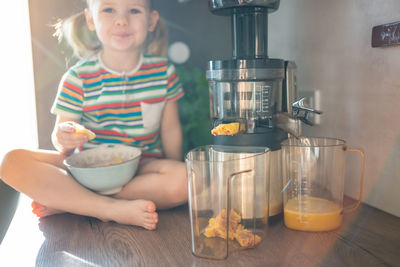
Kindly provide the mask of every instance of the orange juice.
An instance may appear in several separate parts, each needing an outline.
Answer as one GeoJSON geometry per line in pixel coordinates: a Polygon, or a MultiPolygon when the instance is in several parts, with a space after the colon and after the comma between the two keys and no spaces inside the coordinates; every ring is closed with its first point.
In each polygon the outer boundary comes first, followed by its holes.
{"type": "Polygon", "coordinates": [[[284,211],[284,222],[286,227],[296,230],[309,231],[327,231],[335,229],[341,225],[342,219],[342,208],[337,204],[335,202],[320,198],[304,196],[300,198],[292,198],[285,204],[284,211]]]}

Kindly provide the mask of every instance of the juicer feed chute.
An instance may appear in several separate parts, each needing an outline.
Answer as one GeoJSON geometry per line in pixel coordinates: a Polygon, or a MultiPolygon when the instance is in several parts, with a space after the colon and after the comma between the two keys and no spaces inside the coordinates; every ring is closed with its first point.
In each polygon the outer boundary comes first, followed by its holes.
{"type": "Polygon", "coordinates": [[[270,206],[271,216],[282,212],[281,180],[280,143],[291,135],[298,137],[301,133],[301,121],[308,123],[308,114],[315,111],[306,107],[303,102],[297,100],[297,67],[295,62],[269,58],[267,53],[268,45],[268,14],[277,10],[280,4],[280,0],[209,0],[209,9],[213,14],[231,17],[233,50],[231,59],[220,59],[209,61],[206,75],[209,84],[210,104],[211,127],[214,128],[222,124],[239,123],[239,130],[237,134],[211,136],[211,143],[217,145],[240,146],[253,146],[268,147],[271,151],[271,164],[275,166],[271,170],[271,199],[270,206]]]}

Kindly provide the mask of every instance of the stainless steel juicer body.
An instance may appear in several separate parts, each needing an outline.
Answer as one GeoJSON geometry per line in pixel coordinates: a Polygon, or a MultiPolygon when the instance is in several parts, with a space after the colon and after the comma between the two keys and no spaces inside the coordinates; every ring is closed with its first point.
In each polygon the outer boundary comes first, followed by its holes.
{"type": "Polygon", "coordinates": [[[272,150],[276,150],[280,149],[280,142],[287,138],[288,131],[295,135],[300,135],[300,126],[296,119],[291,119],[287,109],[288,108],[286,96],[297,98],[297,92],[294,81],[290,84],[293,86],[284,86],[288,76],[296,78],[296,70],[294,62],[288,62],[278,59],[238,59],[232,60],[210,61],[207,76],[209,83],[211,126],[214,127],[222,123],[239,122],[241,126],[241,131],[239,135],[227,136],[212,136],[212,143],[222,145],[267,146],[272,150]],[[287,68],[290,64],[291,68],[287,68]]]}
{"type": "Polygon", "coordinates": [[[236,135],[222,135],[212,136],[211,143],[218,145],[243,146],[257,146],[268,147],[271,152],[270,177],[270,201],[269,206],[270,216],[282,213],[282,197],[280,193],[282,186],[281,170],[280,143],[288,138],[288,134],[300,137],[301,129],[299,119],[307,123],[308,112],[314,112],[310,109],[304,109],[301,101],[297,103],[297,67],[294,62],[281,59],[272,59],[267,56],[268,40],[268,13],[275,11],[279,8],[280,0],[209,0],[209,10],[216,15],[232,16],[232,30],[233,54],[231,59],[219,60],[213,60],[209,62],[206,74],[209,84],[211,128],[223,123],[240,122],[240,132],[236,135]]]}

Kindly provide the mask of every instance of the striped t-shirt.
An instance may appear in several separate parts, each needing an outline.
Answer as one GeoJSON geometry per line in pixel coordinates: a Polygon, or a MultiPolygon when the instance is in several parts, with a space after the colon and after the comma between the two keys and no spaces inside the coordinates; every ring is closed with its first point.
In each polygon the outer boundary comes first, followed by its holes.
{"type": "Polygon", "coordinates": [[[92,130],[97,137],[78,149],[83,150],[105,143],[124,144],[138,147],[142,149],[142,159],[163,157],[160,135],[160,126],[163,109],[167,101],[175,101],[183,96],[183,91],[174,67],[167,59],[146,55],[142,56],[137,68],[129,73],[118,73],[107,68],[102,62],[98,54],[89,59],[78,63],[70,69],[63,77],[60,83],[57,96],[52,108],[52,113],[64,117],[80,121],[85,127],[92,130]]]}

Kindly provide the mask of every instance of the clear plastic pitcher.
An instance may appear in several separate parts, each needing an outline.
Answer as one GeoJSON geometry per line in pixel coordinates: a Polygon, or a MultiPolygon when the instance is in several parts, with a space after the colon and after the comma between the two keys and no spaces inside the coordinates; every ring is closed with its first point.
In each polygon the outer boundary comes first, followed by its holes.
{"type": "Polygon", "coordinates": [[[192,243],[192,251],[195,256],[213,259],[225,259],[231,251],[256,247],[266,236],[268,224],[269,191],[269,148],[209,145],[196,148],[188,152],[185,159],[187,165],[189,184],[189,203],[192,243]]]}
{"type": "Polygon", "coordinates": [[[358,207],[362,199],[362,195],[364,167],[364,154],[362,150],[347,147],[345,141],[337,139],[327,138],[316,138],[302,137],[298,139],[294,138],[286,140],[282,143],[282,158],[283,168],[282,168],[284,187],[282,191],[284,192],[284,222],[286,227],[296,230],[309,231],[327,231],[336,229],[341,225],[342,221],[343,212],[352,211],[358,207]],[[359,198],[356,204],[350,207],[343,208],[344,186],[344,176],[346,156],[346,151],[352,151],[359,152],[361,156],[361,172],[359,198]]]}

